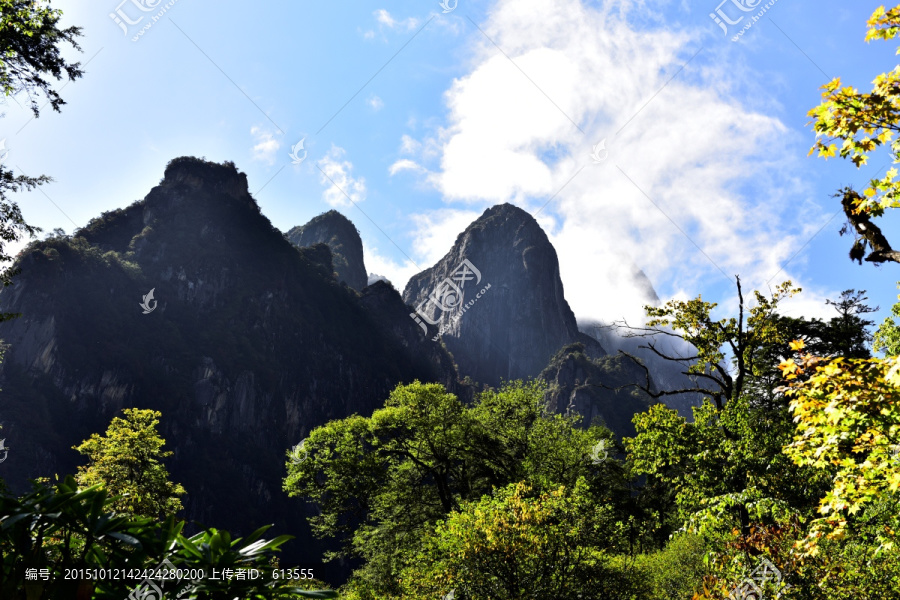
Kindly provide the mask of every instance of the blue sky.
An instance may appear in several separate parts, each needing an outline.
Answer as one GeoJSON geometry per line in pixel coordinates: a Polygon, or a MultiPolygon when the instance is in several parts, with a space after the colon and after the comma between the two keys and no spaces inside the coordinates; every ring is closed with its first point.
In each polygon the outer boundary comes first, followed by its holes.
{"type": "MultiPolygon", "coordinates": [[[[860,171],[847,161],[806,158],[814,139],[805,113],[819,102],[819,87],[835,75],[860,88],[898,63],[894,44],[863,41],[866,20],[879,1],[778,0],[735,42],[732,37],[769,3],[755,0],[610,1],[461,0],[447,13],[437,1],[424,0],[350,4],[303,1],[250,4],[229,0],[134,0],[87,3],[68,0],[52,3],[65,11],[65,23],[83,26],[84,78],[65,86],[63,113],[45,112],[35,121],[11,99],[0,122],[11,166],[30,175],[48,173],[56,182],[18,199],[28,221],[49,230],[59,226],[70,233],[102,212],[125,206],[147,194],[172,158],[189,154],[234,163],[248,175],[251,192],[273,224],[284,231],[334,207],[348,216],[362,232],[368,270],[388,277],[401,291],[410,275],[435,263],[449,249],[459,232],[489,206],[508,200],[535,214],[557,248],[567,298],[578,317],[638,319],[643,298],[630,277],[632,263],[646,272],[662,298],[702,295],[730,307],[735,292],[726,275],[741,274],[745,288],[764,288],[789,277],[806,290],[790,309],[798,314],[829,315],[822,302],[848,288],[866,289],[883,316],[896,297],[897,266],[856,266],[846,257],[851,241],[838,235],[842,220],[833,193],[844,184],[860,187],[890,160],[885,154],[860,171]],[[709,15],[718,9],[732,20],[745,17],[725,34],[709,15]],[[109,15],[117,11],[138,23],[124,32],[109,15]],[[303,138],[306,160],[292,165],[291,148],[303,138]],[[137,32],[170,3],[164,14],[134,42],[137,32]],[[590,152],[603,139],[606,146],[595,163],[590,152]]],[[[884,220],[884,231],[900,245],[896,216],[884,220]]]]}

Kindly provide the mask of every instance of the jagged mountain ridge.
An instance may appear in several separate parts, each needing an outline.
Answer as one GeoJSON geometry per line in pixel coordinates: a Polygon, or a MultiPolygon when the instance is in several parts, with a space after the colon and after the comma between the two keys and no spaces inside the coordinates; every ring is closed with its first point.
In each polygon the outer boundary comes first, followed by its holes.
{"type": "MultiPolygon", "coordinates": [[[[312,540],[305,522],[304,505],[281,492],[286,450],[323,422],[377,409],[395,385],[416,379],[440,382],[468,402],[473,388],[458,381],[463,374],[484,385],[543,375],[552,384],[547,403],[558,412],[577,410],[601,418],[619,434],[640,405],[628,397],[587,402],[579,373],[587,369],[595,380],[617,375],[594,362],[606,354],[601,344],[580,332],[564,296],[556,252],[531,215],[511,205],[493,206],[462,232],[443,261],[413,278],[425,299],[467,259],[474,270],[464,275],[462,305],[483,289],[487,291],[463,315],[425,313],[447,329],[443,344],[433,340],[440,328],[413,319],[421,302],[411,307],[391,285],[379,280],[359,291],[338,282],[334,248],[354,247],[360,235],[348,220],[331,216],[325,222],[347,221],[340,236],[331,232],[325,242],[295,247],[263,216],[247,189],[247,179],[230,162],[222,165],[191,158],[171,160],[159,185],[132,206],[104,214],[70,237],[55,237],[30,245],[17,261],[22,273],[15,285],[0,292],[0,310],[24,313],[20,319],[0,324],[0,338],[12,345],[0,370],[0,423],[13,451],[0,473],[14,489],[23,490],[26,478],[73,472],[82,459],[70,448],[95,432],[102,432],[122,407],[154,408],[163,412],[161,430],[175,454],[168,463],[174,480],[187,486],[186,519],[239,532],[267,523],[300,537],[285,558],[319,564],[324,544],[312,540]],[[565,364],[551,360],[565,346],[579,342],[577,362],[564,351],[565,364]],[[152,288],[150,312],[139,305],[152,288]]],[[[340,565],[329,565],[321,573],[335,582],[347,575],[340,565]]]]}
{"type": "Polygon", "coordinates": [[[187,157],[170,161],[161,183],[142,200],[96,219],[70,238],[53,238],[33,244],[16,261],[22,272],[15,285],[0,292],[1,310],[22,313],[23,317],[0,325],[0,337],[11,345],[1,371],[0,417],[13,454],[3,465],[2,476],[13,489],[24,489],[26,478],[72,472],[82,460],[70,447],[105,427],[121,407],[153,408],[162,411],[161,432],[175,453],[170,464],[173,479],[187,486],[186,518],[245,533],[252,527],[269,522],[304,539],[292,544],[296,558],[320,565],[321,544],[311,545],[301,503],[288,499],[281,489],[287,450],[317,425],[355,413],[370,414],[399,382],[436,381],[463,395],[451,359],[440,345],[425,344],[396,291],[374,288],[363,298],[334,280],[329,247],[323,244],[297,250],[265,218],[248,192],[246,176],[229,163],[221,165],[187,157]],[[152,288],[155,294],[148,314],[138,305],[152,288]]]}

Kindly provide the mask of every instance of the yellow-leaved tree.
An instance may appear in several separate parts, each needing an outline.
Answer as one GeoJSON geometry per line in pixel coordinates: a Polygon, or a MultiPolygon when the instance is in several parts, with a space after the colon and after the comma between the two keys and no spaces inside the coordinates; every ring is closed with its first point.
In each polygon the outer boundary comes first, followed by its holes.
{"type": "MultiPolygon", "coordinates": [[[[900,163],[900,139],[896,135],[900,130],[900,64],[890,71],[879,75],[874,79],[871,92],[863,93],[851,86],[843,86],[840,77],[823,86],[823,102],[809,112],[818,140],[809,152],[827,158],[839,155],[862,168],[881,146],[888,146],[893,164],[900,163]]],[[[900,252],[894,250],[880,228],[873,220],[883,216],[887,209],[900,207],[900,183],[897,179],[897,168],[891,168],[883,176],[872,179],[861,194],[849,186],[839,192],[847,222],[842,232],[854,234],[855,238],[849,257],[861,263],[863,259],[875,263],[900,262],[900,252]]],[[[866,41],[895,39],[900,33],[900,5],[886,11],[883,5],[874,12],[868,22],[866,41]]]]}

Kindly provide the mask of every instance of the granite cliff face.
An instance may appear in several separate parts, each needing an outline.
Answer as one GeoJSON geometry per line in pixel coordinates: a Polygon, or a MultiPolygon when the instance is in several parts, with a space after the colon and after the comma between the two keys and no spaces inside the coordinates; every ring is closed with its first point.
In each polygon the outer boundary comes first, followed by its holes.
{"type": "Polygon", "coordinates": [[[0,421],[11,452],[2,476],[13,489],[24,489],[27,478],[73,472],[82,459],[71,447],[95,432],[102,432],[122,407],[150,408],[162,411],[161,431],[174,455],[169,466],[174,480],[187,486],[186,518],[243,533],[266,522],[302,538],[292,544],[293,559],[320,565],[321,546],[309,537],[301,503],[288,499],[281,489],[287,450],[320,424],[355,413],[370,414],[399,382],[437,381],[464,395],[451,360],[443,347],[412,338],[418,329],[396,291],[377,287],[362,297],[333,279],[330,247],[323,244],[297,250],[262,214],[247,190],[247,178],[229,163],[221,165],[190,158],[172,160],[161,183],[130,207],[105,214],[71,236],[57,237],[30,245],[17,261],[23,272],[14,285],[0,292],[0,310],[24,314],[0,326],[0,337],[11,346],[0,371],[0,421]]]}
{"type": "Polygon", "coordinates": [[[574,315],[565,299],[556,252],[538,223],[526,212],[508,203],[489,208],[458,237],[452,249],[434,266],[412,277],[406,287],[402,299],[415,310],[414,317],[429,339],[439,333],[456,361],[461,375],[470,377],[476,382],[497,386],[504,380],[537,377],[562,346],[581,341],[591,356],[606,354],[600,344],[578,330],[574,315]]]}
{"type": "Polygon", "coordinates": [[[362,242],[358,231],[350,220],[340,213],[333,210],[317,216],[304,225],[295,227],[288,231],[285,236],[294,246],[305,247],[320,243],[327,244],[332,252],[333,268],[339,280],[357,291],[363,290],[368,285],[368,275],[365,267],[362,242]]]}

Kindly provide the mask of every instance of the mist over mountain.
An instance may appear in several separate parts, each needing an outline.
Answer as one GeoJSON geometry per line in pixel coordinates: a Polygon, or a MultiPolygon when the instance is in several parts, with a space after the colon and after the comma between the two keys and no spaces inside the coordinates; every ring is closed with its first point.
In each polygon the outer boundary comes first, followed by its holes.
{"type": "MultiPolygon", "coordinates": [[[[562,414],[576,414],[582,417],[580,426],[604,425],[620,436],[635,436],[635,430],[630,418],[636,413],[646,411],[655,401],[635,384],[645,384],[645,372],[638,364],[626,356],[615,354],[593,358],[586,354],[584,344],[579,342],[562,348],[553,358],[540,376],[549,384],[545,397],[550,412],[562,414]]],[[[651,389],[655,387],[651,378],[651,389]]]]}
{"type": "MultiPolygon", "coordinates": [[[[684,373],[684,367],[675,362],[664,359],[647,347],[651,341],[658,351],[668,356],[688,356],[692,354],[690,346],[683,342],[667,336],[642,337],[640,331],[630,329],[622,323],[607,323],[591,320],[579,320],[579,329],[603,345],[610,353],[630,362],[634,367],[638,366],[627,354],[639,359],[646,367],[655,386],[660,390],[692,389],[698,384],[684,373]]],[[[672,408],[677,409],[682,416],[690,420],[694,417],[691,407],[701,405],[703,395],[694,392],[667,396],[654,402],[661,402],[672,408]]],[[[647,376],[639,366],[640,372],[632,371],[641,382],[647,376]]]]}

